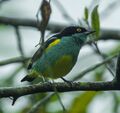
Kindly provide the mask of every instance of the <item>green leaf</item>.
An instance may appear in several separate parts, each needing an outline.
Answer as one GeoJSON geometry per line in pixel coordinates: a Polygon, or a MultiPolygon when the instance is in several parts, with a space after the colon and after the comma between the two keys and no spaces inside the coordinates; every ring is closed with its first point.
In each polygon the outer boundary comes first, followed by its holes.
{"type": "Polygon", "coordinates": [[[93,10],[91,16],[91,21],[92,29],[96,31],[96,34],[95,32],[97,39],[99,37],[100,29],[100,24],[99,17],[98,8],[98,4],[93,10]]]}
{"type": "Polygon", "coordinates": [[[85,21],[88,21],[88,9],[89,8],[85,7],[84,12],[84,17],[85,21]]]}
{"type": "Polygon", "coordinates": [[[74,100],[71,107],[70,108],[69,113],[86,113],[87,112],[87,108],[90,103],[95,96],[96,96],[97,92],[88,91],[90,92],[85,92],[74,99],[74,100]]]}

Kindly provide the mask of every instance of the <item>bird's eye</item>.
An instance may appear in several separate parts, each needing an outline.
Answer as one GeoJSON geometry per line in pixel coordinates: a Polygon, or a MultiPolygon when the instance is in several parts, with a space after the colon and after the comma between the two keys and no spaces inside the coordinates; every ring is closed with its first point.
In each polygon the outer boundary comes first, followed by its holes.
{"type": "Polygon", "coordinates": [[[81,32],[81,29],[79,28],[77,28],[77,32],[81,32]]]}

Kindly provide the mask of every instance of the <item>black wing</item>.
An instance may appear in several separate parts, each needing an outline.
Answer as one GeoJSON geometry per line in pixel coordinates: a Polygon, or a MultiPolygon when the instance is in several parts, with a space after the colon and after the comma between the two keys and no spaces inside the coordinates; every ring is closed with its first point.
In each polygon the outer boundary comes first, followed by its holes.
{"type": "Polygon", "coordinates": [[[29,62],[27,69],[31,69],[34,62],[39,59],[42,55],[44,51],[44,49],[48,47],[50,43],[59,38],[61,38],[59,34],[56,34],[54,35],[47,40],[44,44],[44,46],[39,48],[32,57],[29,62]]]}

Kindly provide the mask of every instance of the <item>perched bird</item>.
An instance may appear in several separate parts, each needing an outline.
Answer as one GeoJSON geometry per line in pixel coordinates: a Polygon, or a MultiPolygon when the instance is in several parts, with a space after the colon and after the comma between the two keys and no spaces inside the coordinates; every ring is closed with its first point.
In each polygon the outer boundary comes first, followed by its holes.
{"type": "Polygon", "coordinates": [[[59,33],[54,35],[47,40],[44,44],[44,46],[38,49],[38,50],[33,56],[28,66],[29,71],[27,76],[24,77],[21,81],[21,82],[25,81],[29,81],[30,82],[34,80],[36,78],[40,76],[47,77],[55,79],[60,78],[62,78],[71,71],[75,64],[77,60],[78,55],[81,48],[86,41],[89,34],[93,33],[95,31],[90,31],[82,27],[76,26],[71,26],[66,28],[59,33]]]}

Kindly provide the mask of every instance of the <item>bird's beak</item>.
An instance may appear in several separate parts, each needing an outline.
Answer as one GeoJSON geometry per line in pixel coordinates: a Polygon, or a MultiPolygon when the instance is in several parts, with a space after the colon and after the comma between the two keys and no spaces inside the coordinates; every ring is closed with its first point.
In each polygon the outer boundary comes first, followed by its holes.
{"type": "Polygon", "coordinates": [[[85,34],[88,35],[89,35],[96,32],[97,31],[86,31],[85,34]]]}

